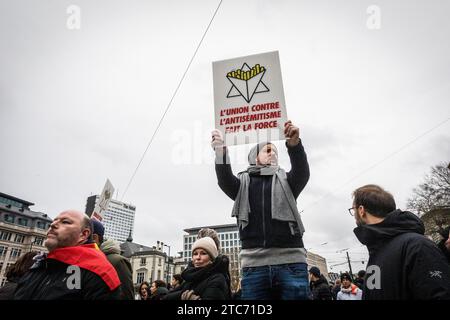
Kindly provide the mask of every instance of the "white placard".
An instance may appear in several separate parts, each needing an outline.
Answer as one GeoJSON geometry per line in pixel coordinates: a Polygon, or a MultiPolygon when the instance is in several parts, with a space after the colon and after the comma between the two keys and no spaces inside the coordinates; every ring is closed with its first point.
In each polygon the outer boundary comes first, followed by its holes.
{"type": "Polygon", "coordinates": [[[287,120],[287,117],[281,71],[278,51],[271,52],[213,62],[214,105],[215,109],[215,128],[220,130],[224,134],[225,144],[229,146],[232,145],[245,144],[264,141],[284,140],[284,124],[287,120]]]}
{"type": "Polygon", "coordinates": [[[95,207],[93,214],[92,212],[92,217],[97,219],[100,221],[104,220],[103,219],[103,212],[107,210],[110,200],[111,200],[114,193],[114,188],[108,178],[107,180],[104,187],[102,192],[99,198],[99,200],[95,207]]]}

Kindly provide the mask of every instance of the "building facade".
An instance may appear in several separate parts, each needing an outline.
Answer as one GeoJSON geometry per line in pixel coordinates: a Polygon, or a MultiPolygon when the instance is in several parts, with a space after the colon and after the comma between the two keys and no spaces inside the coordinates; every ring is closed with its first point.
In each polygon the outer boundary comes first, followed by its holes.
{"type": "Polygon", "coordinates": [[[169,284],[172,277],[175,273],[180,273],[185,268],[179,267],[179,263],[174,263],[177,261],[173,257],[169,257],[167,253],[163,251],[164,247],[159,241],[156,246],[150,247],[134,243],[131,237],[129,237],[126,242],[121,244],[122,255],[129,259],[132,267],[133,281],[136,290],[142,282],[146,281],[150,283],[156,280],[162,280],[169,284]]]}
{"type": "Polygon", "coordinates": [[[239,231],[236,224],[226,224],[222,225],[219,225],[189,228],[184,230],[187,234],[183,236],[183,258],[186,264],[192,259],[192,245],[197,239],[198,232],[203,228],[209,228],[215,230],[219,236],[220,244],[220,253],[227,255],[229,257],[230,263],[229,269],[231,278],[231,286],[233,291],[237,288],[241,275],[241,266],[239,256],[242,247],[239,238],[239,231]]]}
{"type": "Polygon", "coordinates": [[[52,221],[46,214],[39,212],[32,211],[29,207],[35,204],[3,193],[0,193],[0,287],[4,285],[6,281],[5,273],[8,267],[16,262],[17,259],[26,252],[35,251],[47,251],[43,244],[46,237],[46,233],[52,221]]]}
{"type": "MultiPolygon", "coordinates": [[[[108,208],[103,214],[103,218],[102,223],[105,228],[104,239],[112,239],[122,243],[125,242],[131,231],[132,236],[134,229],[134,222],[136,207],[133,205],[121,202],[117,200],[111,199],[109,203],[108,208]]],[[[99,195],[94,195],[87,198],[85,213],[89,216],[91,216],[96,204],[99,200],[99,195]]]]}
{"type": "Polygon", "coordinates": [[[308,270],[312,267],[314,266],[318,268],[319,268],[320,272],[326,277],[324,278],[329,278],[326,280],[330,280],[327,267],[326,259],[323,257],[308,250],[307,254],[307,258],[308,270]]]}

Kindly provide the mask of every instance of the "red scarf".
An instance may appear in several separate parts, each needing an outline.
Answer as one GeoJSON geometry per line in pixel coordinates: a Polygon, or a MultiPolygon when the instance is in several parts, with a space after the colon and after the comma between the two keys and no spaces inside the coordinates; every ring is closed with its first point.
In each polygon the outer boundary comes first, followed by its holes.
{"type": "Polygon", "coordinates": [[[121,284],[116,271],[103,253],[99,250],[95,243],[91,244],[87,244],[76,246],[60,248],[54,250],[48,254],[47,258],[59,261],[69,265],[75,265],[81,268],[91,271],[101,277],[103,281],[107,284],[111,291],[115,289],[121,284]]]}

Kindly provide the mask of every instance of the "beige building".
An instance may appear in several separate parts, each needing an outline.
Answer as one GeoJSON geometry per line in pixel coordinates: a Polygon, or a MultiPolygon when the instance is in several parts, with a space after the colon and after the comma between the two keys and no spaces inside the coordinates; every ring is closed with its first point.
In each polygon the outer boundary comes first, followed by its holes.
{"type": "Polygon", "coordinates": [[[328,279],[326,280],[330,280],[329,277],[327,268],[326,259],[323,257],[317,254],[316,254],[309,251],[307,253],[307,258],[308,270],[312,267],[314,266],[318,268],[319,268],[320,272],[328,279]]]}
{"type": "Polygon", "coordinates": [[[181,273],[179,263],[175,263],[174,257],[169,257],[167,253],[163,251],[164,247],[161,242],[158,242],[156,246],[150,247],[134,243],[130,235],[126,242],[121,244],[122,255],[129,259],[132,267],[133,277],[133,282],[136,288],[143,282],[146,281],[150,283],[156,280],[162,280],[169,284],[173,275],[172,274],[181,273]]]}
{"type": "Polygon", "coordinates": [[[442,238],[440,234],[439,235],[440,231],[444,229],[450,225],[450,206],[445,207],[439,207],[432,210],[424,214],[420,217],[424,224],[425,228],[425,235],[427,236],[437,244],[442,238]]]}
{"type": "Polygon", "coordinates": [[[15,263],[18,258],[25,253],[31,251],[47,251],[43,244],[46,237],[46,232],[52,221],[46,214],[40,212],[36,212],[29,209],[29,207],[35,204],[3,193],[0,193],[0,287],[4,285],[6,281],[5,273],[7,268],[11,265],[15,263]]]}

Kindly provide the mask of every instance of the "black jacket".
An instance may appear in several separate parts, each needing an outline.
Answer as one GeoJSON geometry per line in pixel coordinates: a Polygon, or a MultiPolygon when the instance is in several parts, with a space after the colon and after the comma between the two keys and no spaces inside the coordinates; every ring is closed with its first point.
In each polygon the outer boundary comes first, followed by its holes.
{"type": "Polygon", "coordinates": [[[450,264],[450,252],[446,247],[445,245],[446,239],[439,241],[438,246],[439,248],[446,258],[448,263],[450,264]]]}
{"type": "MultiPolygon", "coordinates": [[[[242,227],[239,231],[243,249],[256,248],[263,248],[278,247],[282,248],[303,247],[302,235],[296,225],[291,226],[288,222],[272,219],[271,208],[271,190],[273,176],[251,175],[249,187],[249,200],[250,206],[249,223],[243,230],[242,227]],[[295,234],[292,236],[291,227],[294,228],[295,234]]],[[[295,200],[308,182],[310,174],[306,154],[301,142],[296,147],[287,147],[291,163],[291,171],[287,173],[287,179],[295,200]]],[[[235,200],[240,188],[240,181],[232,172],[231,165],[223,161],[223,164],[216,164],[215,168],[219,186],[232,200],[235,200]]]]}
{"type": "Polygon", "coordinates": [[[440,233],[443,239],[438,243],[439,250],[440,249],[446,258],[449,264],[450,264],[450,252],[445,245],[445,243],[449,237],[450,227],[448,227],[443,230],[442,229],[440,233]]]}
{"type": "Polygon", "coordinates": [[[332,300],[332,294],[328,282],[324,277],[322,274],[319,279],[316,281],[311,281],[310,286],[313,300],[332,300]]]}
{"type": "Polygon", "coordinates": [[[213,263],[204,267],[196,268],[189,264],[187,268],[183,271],[181,275],[184,281],[182,285],[178,287],[173,291],[169,292],[164,298],[164,300],[181,300],[182,293],[187,290],[193,290],[195,295],[199,295],[202,300],[227,300],[231,299],[230,282],[228,274],[229,258],[223,255],[219,255],[214,261],[213,263]]]}
{"type": "Polygon", "coordinates": [[[0,300],[13,300],[14,296],[14,292],[17,286],[17,281],[20,279],[11,279],[6,282],[3,287],[0,288],[0,300]]]}
{"type": "Polygon", "coordinates": [[[59,261],[51,259],[46,259],[36,264],[19,280],[17,288],[14,295],[14,300],[102,300],[111,299],[115,300],[120,298],[120,286],[112,292],[99,275],[80,267],[80,284],[79,288],[69,288],[68,283],[75,284],[68,278],[75,274],[72,272],[67,273],[69,265],[59,261]]]}
{"type": "Polygon", "coordinates": [[[364,290],[364,279],[360,278],[356,278],[358,279],[355,279],[354,284],[360,288],[362,290],[364,290]]]}
{"type": "Polygon", "coordinates": [[[365,244],[368,248],[370,255],[366,273],[365,284],[363,291],[363,300],[389,300],[450,299],[450,269],[444,257],[435,244],[424,236],[424,226],[421,220],[412,213],[395,210],[389,214],[381,223],[355,227],[354,232],[361,243],[365,244]]]}

